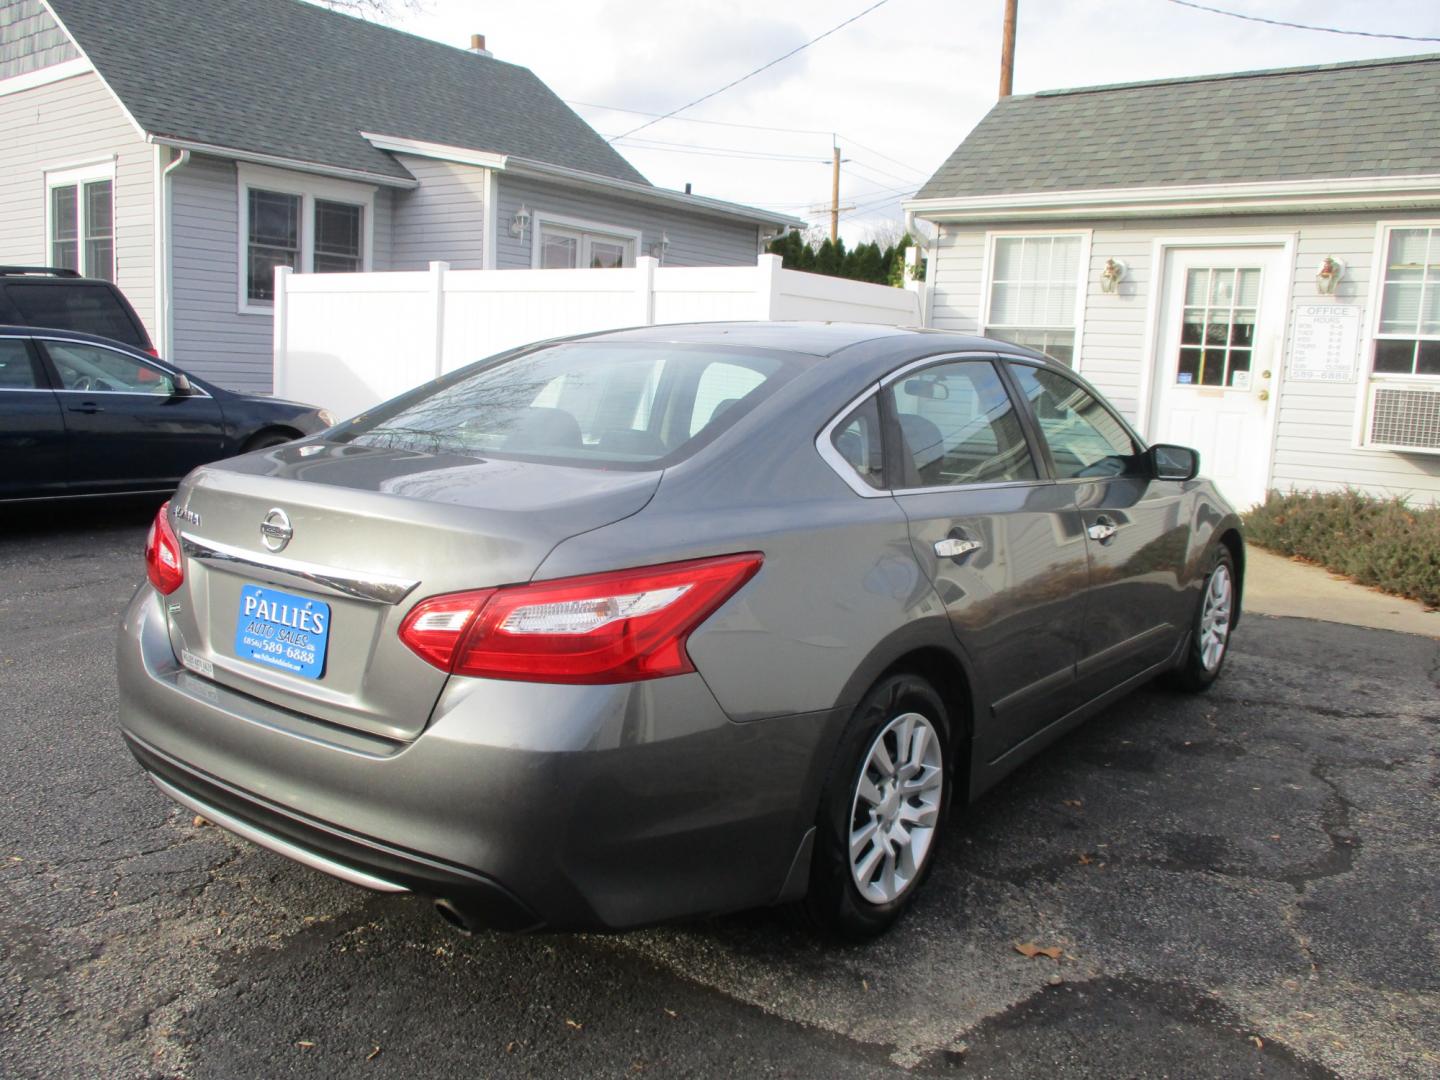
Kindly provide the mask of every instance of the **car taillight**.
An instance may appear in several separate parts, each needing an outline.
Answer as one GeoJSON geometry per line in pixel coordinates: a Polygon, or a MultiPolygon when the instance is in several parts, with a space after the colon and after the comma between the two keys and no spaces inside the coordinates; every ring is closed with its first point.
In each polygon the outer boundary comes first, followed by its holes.
{"type": "Polygon", "coordinates": [[[184,573],[180,542],[169,520],[169,501],[160,508],[151,524],[145,543],[145,561],[149,580],[160,593],[167,595],[178,589],[184,580],[184,573]]]}
{"type": "Polygon", "coordinates": [[[764,558],[758,553],[745,553],[536,583],[432,597],[415,604],[398,632],[405,644],[432,665],[455,674],[509,680],[586,684],[634,681],[694,671],[685,647],[690,634],[758,571],[764,558]]]}

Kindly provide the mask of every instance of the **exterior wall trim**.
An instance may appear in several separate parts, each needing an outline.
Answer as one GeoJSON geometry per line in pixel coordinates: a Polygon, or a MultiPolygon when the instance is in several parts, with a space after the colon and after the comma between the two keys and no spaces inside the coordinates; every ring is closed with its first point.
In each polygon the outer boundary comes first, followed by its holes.
{"type": "Polygon", "coordinates": [[[1440,174],[1414,176],[1369,177],[1249,183],[1028,192],[996,195],[908,200],[902,204],[906,214],[937,222],[969,222],[1006,219],[1016,220],[1072,218],[1078,214],[1113,217],[1149,217],[1173,215],[1268,213],[1440,205],[1440,174]]]}
{"type": "Polygon", "coordinates": [[[0,80],[0,97],[28,90],[78,76],[95,70],[88,60],[81,57],[0,80]]]}
{"type": "Polygon", "coordinates": [[[403,178],[363,171],[325,165],[168,137],[148,135],[146,140],[160,145],[235,162],[267,166],[274,168],[383,186],[410,189],[418,187],[420,183],[413,178],[403,178]]]}

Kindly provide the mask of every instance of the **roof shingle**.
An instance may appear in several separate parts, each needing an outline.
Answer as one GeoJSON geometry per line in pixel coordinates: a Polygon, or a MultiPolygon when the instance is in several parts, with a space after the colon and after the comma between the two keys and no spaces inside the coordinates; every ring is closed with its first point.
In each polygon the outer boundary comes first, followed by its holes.
{"type": "Polygon", "coordinates": [[[154,135],[327,166],[405,178],[401,164],[360,137],[363,131],[512,155],[633,182],[649,182],[528,69],[293,0],[125,0],[50,0],[51,8],[143,129],[154,135]]]}
{"type": "Polygon", "coordinates": [[[919,200],[1033,192],[1440,173],[1440,56],[1433,55],[1046,92],[1000,100],[916,195],[919,200]]]}

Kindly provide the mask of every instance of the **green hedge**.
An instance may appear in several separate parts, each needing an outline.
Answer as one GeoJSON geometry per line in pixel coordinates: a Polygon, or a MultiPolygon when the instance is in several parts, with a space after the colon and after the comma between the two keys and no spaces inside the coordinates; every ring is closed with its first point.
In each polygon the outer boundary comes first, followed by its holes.
{"type": "Polygon", "coordinates": [[[1244,515],[1248,541],[1273,551],[1307,560],[1382,590],[1421,601],[1431,607],[1440,607],[1440,506],[1420,509],[1407,505],[1404,499],[1378,499],[1353,490],[1331,493],[1269,493],[1265,502],[1244,515]]]}

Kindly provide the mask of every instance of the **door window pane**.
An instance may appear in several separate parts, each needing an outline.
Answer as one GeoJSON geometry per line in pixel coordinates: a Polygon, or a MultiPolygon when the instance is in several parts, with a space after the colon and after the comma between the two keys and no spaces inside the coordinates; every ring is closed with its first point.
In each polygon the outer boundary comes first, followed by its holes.
{"type": "Polygon", "coordinates": [[[77,185],[67,185],[53,188],[51,192],[51,266],[79,271],[78,216],[77,185]]]}
{"type": "Polygon", "coordinates": [[[1440,341],[1440,228],[1401,228],[1391,230],[1388,239],[1377,337],[1372,365],[1378,374],[1434,374],[1433,356],[1435,343],[1440,341]]]}
{"type": "Polygon", "coordinates": [[[300,267],[301,196],[292,194],[252,189],[248,190],[248,251],[247,298],[256,302],[274,302],[274,270],[281,265],[296,269],[300,267]]]}
{"type": "Polygon", "coordinates": [[[1012,364],[1011,369],[1028,400],[1051,452],[1058,478],[1119,476],[1138,471],[1140,461],[1138,448],[1118,418],[1076,382],[1059,373],[1021,364],[1012,364]]]}
{"type": "Polygon", "coordinates": [[[624,266],[626,247],[625,243],[599,240],[590,240],[590,256],[589,267],[594,268],[619,268],[624,266]]]}
{"type": "Polygon", "coordinates": [[[888,388],[900,429],[906,474],[904,488],[1028,480],[1038,477],[1017,413],[994,367],[987,361],[955,361],[930,367],[903,378],[888,388]]]}
{"type": "Polygon", "coordinates": [[[575,235],[565,234],[544,230],[542,234],[540,268],[574,268],[578,267],[579,237],[575,235]]]}
{"type": "Polygon", "coordinates": [[[870,486],[876,489],[885,489],[884,465],[878,397],[871,395],[834,428],[831,438],[832,445],[849,466],[870,486]]]}
{"type": "Polygon", "coordinates": [[[313,266],[314,272],[360,272],[363,268],[363,210],[361,206],[316,199],[315,204],[315,228],[313,266]]]}
{"type": "Polygon", "coordinates": [[[44,344],[65,389],[94,392],[133,393],[168,396],[174,393],[174,385],[169,375],[126,354],[98,346],[50,341],[44,344]]]}
{"type": "Polygon", "coordinates": [[[1174,382],[1178,385],[1197,385],[1248,389],[1251,353],[1262,272],[1257,268],[1206,268],[1187,269],[1185,288],[1186,305],[1181,315],[1180,346],[1176,359],[1174,382]]]}
{"type": "Polygon", "coordinates": [[[0,339],[0,390],[33,389],[38,386],[34,370],[25,343],[15,339],[0,339]]]}

